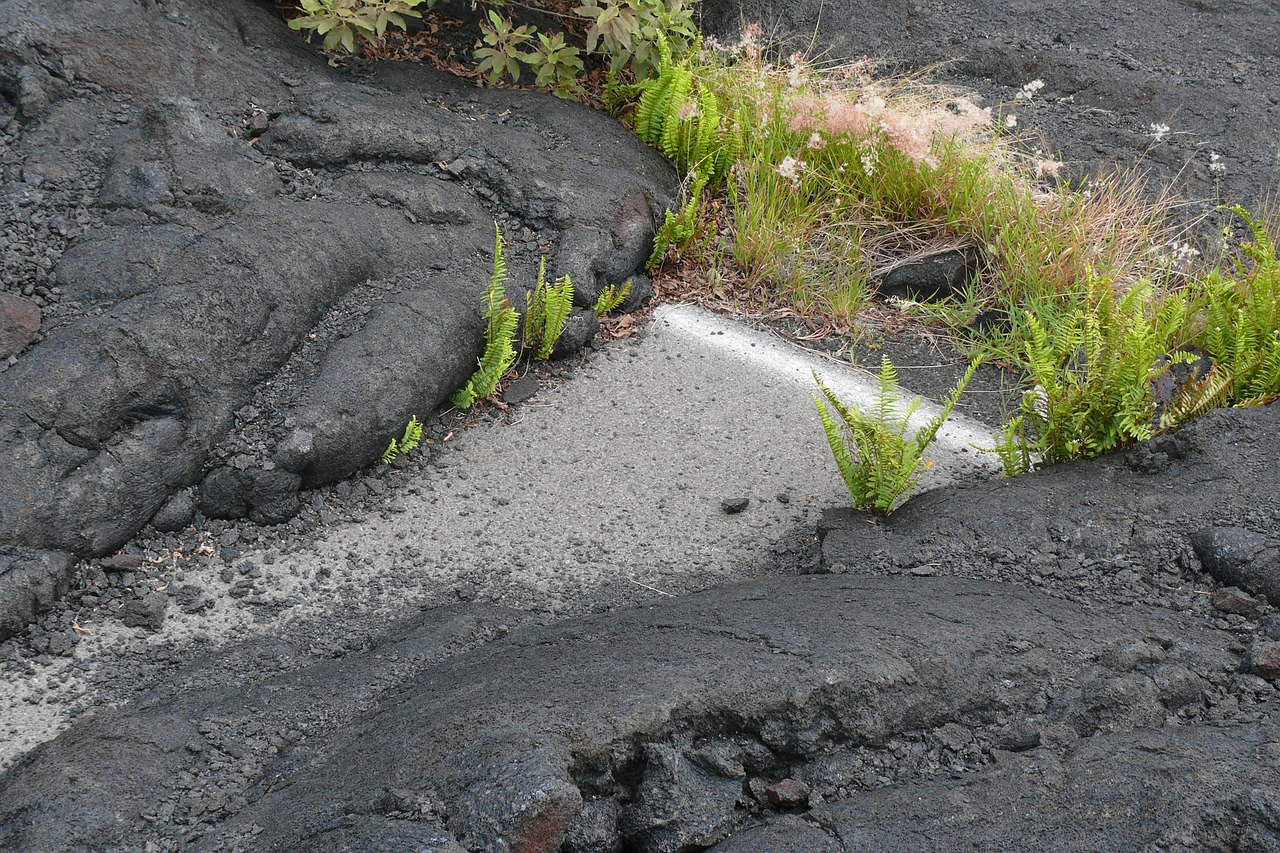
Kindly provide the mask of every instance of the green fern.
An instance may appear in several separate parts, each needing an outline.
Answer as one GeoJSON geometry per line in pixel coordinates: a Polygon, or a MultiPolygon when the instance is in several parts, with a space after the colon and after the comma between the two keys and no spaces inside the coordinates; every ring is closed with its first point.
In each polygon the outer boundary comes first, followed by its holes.
{"type": "Polygon", "coordinates": [[[682,113],[692,112],[693,108],[688,96],[692,90],[692,75],[688,68],[681,67],[673,71],[671,85],[664,103],[665,109],[661,116],[662,122],[660,128],[655,126],[654,131],[660,131],[652,143],[657,145],[664,155],[673,161],[682,174],[687,174],[687,165],[679,162],[682,158],[682,143],[687,146],[687,136],[681,133],[683,124],[693,125],[694,119],[682,117],[682,113]]]}
{"type": "Polygon", "coordinates": [[[1179,317],[1186,317],[1187,307],[1175,294],[1160,300],[1152,298],[1149,284],[1141,281],[1122,296],[1116,296],[1109,285],[1089,274],[1085,296],[1050,326],[1041,320],[1034,310],[1023,310],[1026,333],[1023,353],[1024,367],[1033,385],[1023,395],[1016,423],[1007,426],[1001,444],[991,450],[998,453],[1007,470],[1027,467],[1032,454],[1048,464],[1095,456],[1153,436],[1155,427],[1154,381],[1176,364],[1191,362],[1196,356],[1179,350],[1175,339],[1179,317]]]}
{"type": "Polygon", "coordinates": [[[411,416],[402,436],[399,440],[393,438],[380,458],[384,464],[391,464],[399,454],[411,451],[419,445],[422,433],[422,425],[415,416],[411,416]]]}
{"type": "Polygon", "coordinates": [[[1200,379],[1191,381],[1178,391],[1161,416],[1160,425],[1161,429],[1172,429],[1187,423],[1214,409],[1230,406],[1230,392],[1233,382],[1233,377],[1229,371],[1219,369],[1216,364],[1200,379]]]}
{"type": "Polygon", "coordinates": [[[485,293],[486,309],[486,345],[477,370],[462,389],[453,395],[452,403],[459,408],[468,408],[476,402],[493,394],[502,378],[518,358],[513,345],[519,322],[518,313],[510,306],[505,294],[504,286],[507,279],[507,270],[502,249],[503,244],[500,229],[495,223],[496,234],[493,273],[485,293]]]}
{"type": "Polygon", "coordinates": [[[881,516],[890,514],[918,485],[925,451],[935,438],[976,371],[980,361],[974,360],[944,401],[938,415],[909,440],[906,436],[910,417],[921,403],[918,397],[903,407],[896,371],[889,359],[884,357],[878,379],[874,407],[869,414],[845,404],[813,373],[820,394],[813,397],[830,449],[847,487],[854,507],[881,516]]]}
{"type": "Polygon", "coordinates": [[[628,281],[620,287],[616,285],[608,285],[599,295],[593,308],[597,317],[604,317],[618,308],[624,302],[631,292],[632,282],[628,281]]]}
{"type": "MultiPolygon", "coordinates": [[[[1276,256],[1276,249],[1261,223],[1251,217],[1242,207],[1229,208],[1245,220],[1253,235],[1253,242],[1242,245],[1248,264],[1243,260],[1237,264],[1238,281],[1214,270],[1201,281],[1200,293],[1204,318],[1203,330],[1196,343],[1211,355],[1218,375],[1215,384],[1230,376],[1222,404],[1239,406],[1265,403],[1280,397],[1280,262],[1276,256]]],[[[1192,388],[1189,392],[1202,397],[1208,390],[1192,388]]]]}
{"type": "Polygon", "coordinates": [[[1032,464],[1030,445],[1025,433],[1025,416],[1017,415],[1007,421],[1002,429],[1001,442],[991,449],[972,445],[978,450],[994,453],[998,456],[1005,476],[1010,478],[1030,471],[1032,464]]]}
{"type": "Polygon", "coordinates": [[[646,270],[651,272],[659,267],[665,259],[670,248],[674,247],[678,250],[682,250],[692,243],[697,234],[700,219],[699,212],[704,181],[697,181],[693,186],[678,213],[669,210],[665,212],[664,224],[655,233],[654,248],[646,264],[646,270]]]}
{"type": "Polygon", "coordinates": [[[687,67],[677,65],[673,62],[670,46],[665,37],[659,36],[659,70],[657,76],[639,85],[643,92],[636,113],[636,133],[645,143],[654,144],[661,138],[671,98],[672,87],[678,84],[686,88],[691,85],[692,75],[687,67]]]}
{"type": "Polygon", "coordinates": [[[645,90],[650,78],[640,82],[625,82],[619,78],[618,74],[610,70],[607,75],[602,94],[603,105],[608,113],[615,117],[619,117],[629,108],[636,103],[645,90]]]}
{"type": "Polygon", "coordinates": [[[643,141],[655,146],[674,163],[681,175],[690,176],[692,181],[716,187],[723,182],[734,162],[741,156],[745,122],[740,112],[732,126],[726,128],[717,95],[700,82],[695,89],[692,69],[688,60],[674,61],[665,39],[659,38],[659,73],[644,86],[635,117],[636,132],[643,141]]]}
{"type": "Polygon", "coordinates": [[[732,125],[726,128],[717,95],[701,82],[695,88],[693,70],[688,59],[674,60],[667,42],[660,36],[658,74],[645,83],[635,117],[636,132],[642,140],[657,147],[688,181],[679,211],[668,210],[655,238],[655,245],[646,267],[650,272],[662,263],[671,247],[683,250],[696,237],[702,192],[706,187],[717,188],[724,183],[732,167],[742,155],[746,122],[743,112],[738,112],[732,125]]]}
{"type": "Polygon", "coordinates": [[[547,285],[545,271],[545,258],[541,258],[535,289],[526,293],[526,307],[524,341],[525,349],[532,350],[534,359],[545,360],[549,358],[565,326],[572,310],[573,296],[573,287],[569,276],[564,276],[551,285],[547,285]]]}

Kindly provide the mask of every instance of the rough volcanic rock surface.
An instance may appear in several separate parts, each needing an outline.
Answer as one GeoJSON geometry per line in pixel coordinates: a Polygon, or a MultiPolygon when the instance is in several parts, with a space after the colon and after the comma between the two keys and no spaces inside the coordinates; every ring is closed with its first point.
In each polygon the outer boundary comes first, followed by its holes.
{"type": "MultiPolygon", "coordinates": [[[[196,669],[123,711],[102,711],[11,769],[0,785],[7,845],[28,850],[58,850],[145,837],[173,842],[199,826],[201,849],[336,850],[353,841],[382,850],[430,809],[439,825],[471,850],[556,850],[592,800],[614,798],[618,804],[615,832],[630,850],[669,851],[708,846],[779,804],[752,790],[799,786],[830,792],[861,762],[858,751],[892,750],[900,738],[916,739],[918,767],[906,760],[893,781],[910,784],[957,770],[998,779],[1006,770],[995,750],[1044,744],[1049,761],[1063,760],[1053,745],[1099,736],[1136,752],[1174,720],[1191,729],[1205,716],[1205,694],[1239,667],[1229,635],[1199,618],[1141,606],[1114,611],[1072,604],[1014,586],[958,579],[814,576],[769,579],[699,593],[676,602],[521,631],[383,684],[381,671],[412,644],[447,633],[459,612],[431,613],[396,628],[369,652],[259,684],[191,688],[218,679],[196,669]],[[227,761],[236,766],[235,786],[210,784],[227,761]],[[300,740],[288,730],[315,721],[322,711],[329,715],[300,740]]],[[[1232,773],[1211,790],[1194,778],[1170,775],[1158,796],[1185,806],[1122,825],[1145,843],[1164,837],[1205,804],[1275,783],[1280,767],[1264,765],[1240,775],[1270,731],[1264,725],[1241,739],[1216,730],[1203,747],[1191,736],[1179,740],[1186,762],[1204,747],[1232,773]]],[[[1121,830],[1101,823],[1086,830],[1099,840],[1122,837],[1121,830]]],[[[1107,789],[1121,813],[1135,794],[1107,789]]],[[[1076,804],[1069,787],[1060,808],[1065,817],[1076,804]]],[[[1118,788],[1129,770],[1114,764],[1110,771],[1118,788]]],[[[885,829],[888,848],[908,837],[885,829]]]]}
{"type": "Polygon", "coordinates": [[[647,257],[655,221],[676,192],[672,168],[616,122],[587,108],[531,93],[483,90],[419,66],[332,67],[288,30],[267,3],[200,0],[133,3],[8,0],[0,8],[0,153],[5,234],[2,275],[8,356],[0,376],[0,548],[27,547],[95,557],[118,549],[178,491],[218,473],[210,489],[240,496],[223,510],[272,523],[298,511],[298,491],[335,481],[374,461],[411,415],[425,415],[467,379],[482,347],[481,293],[491,272],[495,219],[504,229],[516,292],[542,253],[554,274],[571,274],[583,302],[630,275],[647,257]]]}
{"type": "Polygon", "coordinates": [[[299,667],[303,640],[258,641],[186,668],[125,708],[97,710],[0,776],[0,844],[25,850],[112,849],[148,841],[162,849],[336,850],[431,842],[473,850],[677,850],[718,844],[734,849],[941,850],[1005,843],[1020,849],[1271,849],[1280,839],[1273,792],[1280,786],[1272,608],[1260,595],[1246,613],[1223,607],[1192,543],[1206,526],[1237,520],[1231,539],[1244,556],[1260,554],[1279,507],[1274,486],[1278,408],[1215,412],[1174,436],[1119,454],[1010,480],[946,487],[919,497],[879,526],[847,513],[830,515],[821,528],[824,575],[775,576],[626,610],[536,626],[516,611],[469,603],[430,611],[390,627],[383,638],[351,637],[335,659],[299,667]]]}

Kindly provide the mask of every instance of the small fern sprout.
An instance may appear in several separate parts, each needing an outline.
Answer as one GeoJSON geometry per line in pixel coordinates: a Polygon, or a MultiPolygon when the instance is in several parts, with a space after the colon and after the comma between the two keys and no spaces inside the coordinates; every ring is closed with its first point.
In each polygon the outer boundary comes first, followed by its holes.
{"type": "Polygon", "coordinates": [[[387,448],[381,456],[380,461],[384,464],[390,464],[399,456],[399,449],[397,439],[392,438],[387,448]]]}
{"type": "Polygon", "coordinates": [[[593,309],[597,317],[604,317],[619,308],[629,295],[632,287],[632,282],[628,281],[622,285],[610,285],[603,290],[598,297],[593,309]]]}
{"type": "Polygon", "coordinates": [[[493,394],[502,378],[518,358],[513,345],[519,322],[519,315],[509,304],[505,294],[505,283],[508,276],[502,249],[503,245],[500,229],[495,222],[495,247],[493,273],[485,292],[486,312],[486,345],[477,370],[462,389],[453,395],[452,403],[459,408],[468,408],[476,402],[493,394]]]}
{"type": "Polygon", "coordinates": [[[830,449],[848,489],[853,507],[886,517],[913,492],[919,481],[922,468],[929,467],[924,455],[975,373],[980,361],[975,359],[943,402],[939,414],[911,438],[906,437],[909,420],[921,403],[919,397],[904,406],[896,372],[889,359],[884,357],[878,377],[874,406],[869,413],[847,405],[813,373],[819,392],[813,397],[830,449]]]}
{"type": "Polygon", "coordinates": [[[545,256],[540,262],[538,275],[534,290],[526,292],[527,308],[525,318],[524,345],[531,353],[534,360],[545,360],[549,358],[572,312],[573,288],[569,275],[564,276],[549,285],[546,281],[545,256]]]}
{"type": "Polygon", "coordinates": [[[390,464],[402,453],[408,452],[414,449],[419,445],[422,433],[422,424],[412,415],[400,439],[393,438],[380,458],[384,464],[390,464]]]}

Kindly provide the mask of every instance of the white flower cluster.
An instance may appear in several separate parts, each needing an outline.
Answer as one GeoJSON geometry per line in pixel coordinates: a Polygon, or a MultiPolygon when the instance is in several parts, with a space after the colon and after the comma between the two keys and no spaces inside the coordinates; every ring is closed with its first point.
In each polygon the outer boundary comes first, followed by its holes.
{"type": "Polygon", "coordinates": [[[1170,270],[1188,270],[1194,260],[1202,254],[1190,244],[1175,240],[1170,242],[1153,246],[1149,251],[1157,256],[1157,262],[1163,267],[1170,270]]]}
{"type": "Polygon", "coordinates": [[[777,167],[778,174],[786,180],[794,187],[798,186],[800,179],[806,165],[802,161],[788,155],[777,167]]]}
{"type": "Polygon", "coordinates": [[[878,151],[873,147],[869,147],[860,155],[860,161],[864,172],[869,178],[873,175],[879,160],[878,151]]]}

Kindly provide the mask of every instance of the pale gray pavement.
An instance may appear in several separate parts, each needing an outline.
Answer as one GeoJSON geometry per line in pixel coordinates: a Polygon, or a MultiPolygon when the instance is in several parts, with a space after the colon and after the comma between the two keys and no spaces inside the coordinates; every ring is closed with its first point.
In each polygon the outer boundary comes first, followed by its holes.
{"type": "MultiPolygon", "coordinates": [[[[52,661],[39,685],[46,692],[35,705],[26,701],[34,682],[6,678],[15,688],[0,704],[0,767],[64,728],[76,699],[103,700],[84,684],[84,669],[164,647],[203,652],[237,640],[290,633],[373,633],[409,611],[461,599],[490,600],[550,618],[674,595],[768,572],[776,543],[814,530],[822,510],[847,503],[847,494],[827,448],[811,397],[813,368],[850,404],[868,403],[875,384],[872,375],[691,306],[664,306],[637,338],[604,347],[568,382],[545,389],[515,412],[513,422],[482,425],[457,433],[432,465],[402,472],[390,504],[358,521],[326,527],[301,550],[243,548],[230,564],[215,556],[207,567],[186,560],[182,583],[199,585],[218,601],[207,614],[186,614],[173,607],[159,633],[135,632],[108,615],[94,621],[72,656],[52,661]],[[247,561],[262,570],[258,595],[238,598],[226,594],[247,561]],[[721,502],[738,496],[751,499],[745,512],[727,515],[721,502]]],[[[924,488],[996,471],[995,458],[969,447],[991,443],[991,429],[954,415],[934,446],[924,488]]],[[[926,403],[916,420],[933,414],[926,403]]]]}

